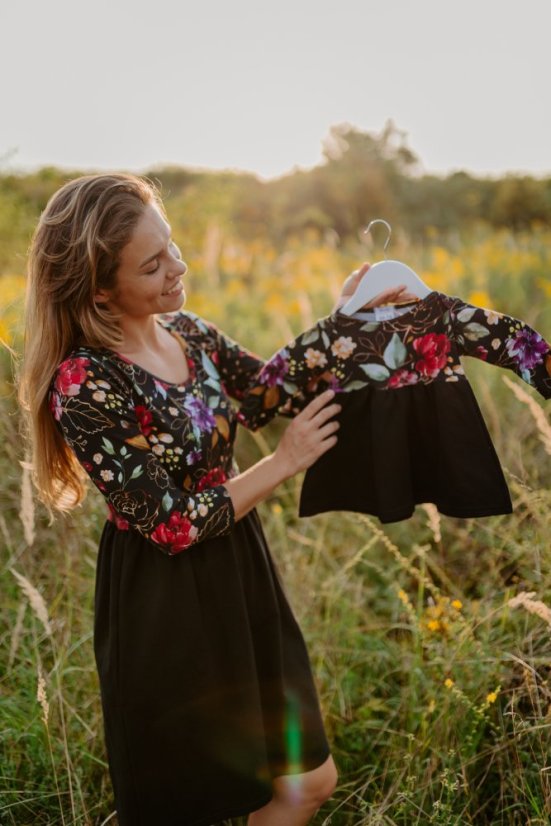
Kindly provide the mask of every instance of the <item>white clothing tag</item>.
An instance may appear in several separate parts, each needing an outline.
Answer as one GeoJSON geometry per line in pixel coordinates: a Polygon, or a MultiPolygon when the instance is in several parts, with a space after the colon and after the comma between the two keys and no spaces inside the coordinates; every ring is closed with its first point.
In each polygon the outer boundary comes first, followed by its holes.
{"type": "Polygon", "coordinates": [[[396,307],[391,306],[375,307],[374,309],[375,321],[382,321],[389,320],[394,318],[400,314],[396,307]]]}

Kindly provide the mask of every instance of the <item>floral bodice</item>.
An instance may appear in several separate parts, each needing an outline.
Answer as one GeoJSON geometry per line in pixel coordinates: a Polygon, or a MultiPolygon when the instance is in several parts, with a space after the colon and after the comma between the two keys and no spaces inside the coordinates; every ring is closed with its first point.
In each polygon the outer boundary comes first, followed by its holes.
{"type": "Polygon", "coordinates": [[[234,474],[233,449],[237,417],[228,396],[241,399],[262,365],[261,360],[191,313],[169,315],[157,319],[184,343],[190,378],[182,384],[173,384],[162,380],[120,355],[106,349],[78,348],[60,365],[53,379],[50,391],[50,407],[65,439],[96,486],[107,500],[110,517],[121,530],[136,529],[165,552],[174,554],[203,539],[229,532],[234,520],[231,498],[223,483],[234,474]]]}
{"type": "Polygon", "coordinates": [[[522,321],[494,311],[473,306],[459,299],[436,292],[431,293],[411,306],[386,310],[394,317],[385,318],[385,309],[350,317],[338,312],[322,319],[271,358],[259,373],[256,387],[251,387],[243,401],[239,414],[240,422],[251,428],[263,425],[277,413],[291,414],[301,409],[309,400],[327,387],[347,393],[367,387],[387,391],[435,382],[459,382],[467,380],[459,357],[471,356],[514,371],[546,398],[551,397],[551,347],[541,336],[522,321]]]}

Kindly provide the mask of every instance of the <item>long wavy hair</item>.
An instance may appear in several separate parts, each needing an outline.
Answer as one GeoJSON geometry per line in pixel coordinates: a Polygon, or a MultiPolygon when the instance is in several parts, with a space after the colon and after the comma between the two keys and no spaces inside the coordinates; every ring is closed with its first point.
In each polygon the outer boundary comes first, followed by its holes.
{"type": "Polygon", "coordinates": [[[40,218],[31,243],[28,262],[23,362],[18,377],[20,403],[24,411],[25,435],[30,443],[33,479],[38,494],[52,517],[52,509],[66,511],[83,501],[86,494],[86,475],[58,430],[49,407],[48,393],[56,368],[78,346],[118,348],[123,342],[118,316],[107,305],[94,301],[97,290],[115,288],[121,251],[129,241],[146,205],[153,203],[163,210],[159,192],[150,181],[129,174],[96,174],[77,178],[63,186],[52,196],[40,218]]]}

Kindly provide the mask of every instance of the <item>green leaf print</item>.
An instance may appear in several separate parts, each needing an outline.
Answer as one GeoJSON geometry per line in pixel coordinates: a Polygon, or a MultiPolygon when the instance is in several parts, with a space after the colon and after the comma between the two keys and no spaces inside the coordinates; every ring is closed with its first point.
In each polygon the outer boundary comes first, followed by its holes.
{"type": "Polygon", "coordinates": [[[472,341],[476,341],[489,335],[491,332],[487,328],[480,324],[475,322],[473,322],[466,325],[463,330],[464,334],[466,338],[472,341]]]}
{"type": "Polygon", "coordinates": [[[390,372],[384,365],[376,364],[363,364],[359,366],[365,373],[368,377],[375,381],[383,381],[390,376],[390,372]]]}
{"type": "Polygon", "coordinates": [[[391,369],[395,369],[401,366],[407,360],[407,351],[400,337],[397,333],[394,333],[383,354],[383,358],[386,365],[391,369]]]}
{"type": "Polygon", "coordinates": [[[457,318],[460,322],[465,323],[471,320],[477,309],[473,307],[466,307],[457,314],[457,318]]]}
{"type": "Polygon", "coordinates": [[[102,441],[104,450],[110,455],[115,455],[115,450],[113,445],[112,442],[105,437],[102,437],[102,441]]]}

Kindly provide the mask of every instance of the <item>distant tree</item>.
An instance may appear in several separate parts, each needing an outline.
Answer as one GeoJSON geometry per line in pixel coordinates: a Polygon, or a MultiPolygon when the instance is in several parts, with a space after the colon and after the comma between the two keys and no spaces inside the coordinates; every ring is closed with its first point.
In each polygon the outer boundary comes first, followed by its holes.
{"type": "Polygon", "coordinates": [[[535,222],[551,223],[551,213],[547,187],[546,183],[527,176],[514,176],[510,175],[498,183],[491,211],[491,217],[494,224],[498,226],[507,226],[514,230],[528,229],[535,222]]]}

